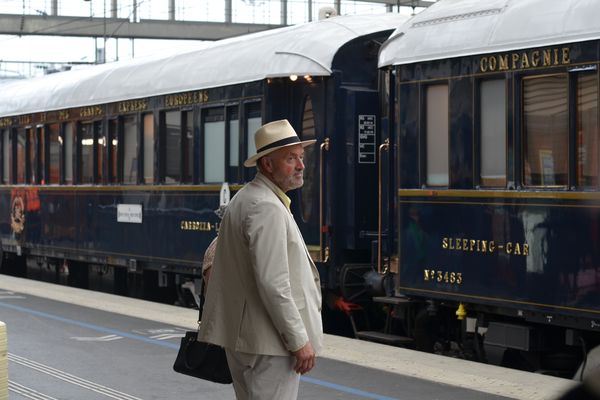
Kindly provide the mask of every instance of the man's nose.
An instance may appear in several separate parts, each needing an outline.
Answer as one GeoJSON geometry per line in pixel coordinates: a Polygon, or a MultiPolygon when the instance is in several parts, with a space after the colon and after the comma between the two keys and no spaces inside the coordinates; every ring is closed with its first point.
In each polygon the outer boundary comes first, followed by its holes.
{"type": "Polygon", "coordinates": [[[299,170],[304,170],[305,168],[305,166],[303,160],[299,158],[297,158],[296,161],[296,169],[299,170]]]}

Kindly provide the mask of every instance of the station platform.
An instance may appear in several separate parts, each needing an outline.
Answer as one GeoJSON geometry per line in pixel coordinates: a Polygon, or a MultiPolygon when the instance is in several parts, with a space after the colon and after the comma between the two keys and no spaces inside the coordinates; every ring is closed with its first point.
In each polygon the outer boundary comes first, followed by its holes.
{"type": "MultiPolygon", "coordinates": [[[[11,399],[171,399],[234,399],[232,385],[220,385],[177,374],[171,369],[184,331],[196,329],[197,310],[183,308],[8,276],[0,274],[0,321],[5,322],[8,341],[8,386],[11,399]]],[[[555,399],[575,385],[574,381],[504,368],[326,334],[324,351],[319,357],[315,369],[301,378],[299,399],[441,399],[555,399]]]]}

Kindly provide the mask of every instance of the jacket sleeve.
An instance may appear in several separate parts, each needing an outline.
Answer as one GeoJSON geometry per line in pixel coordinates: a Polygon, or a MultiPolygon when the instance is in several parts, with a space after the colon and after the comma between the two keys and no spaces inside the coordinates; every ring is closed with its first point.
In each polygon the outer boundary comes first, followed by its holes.
{"type": "Polygon", "coordinates": [[[304,324],[292,295],[290,280],[290,268],[287,251],[288,242],[287,233],[288,218],[280,205],[267,201],[263,201],[252,206],[245,221],[245,229],[250,251],[253,271],[259,295],[266,309],[286,348],[291,351],[296,351],[303,347],[309,340],[304,324]]]}

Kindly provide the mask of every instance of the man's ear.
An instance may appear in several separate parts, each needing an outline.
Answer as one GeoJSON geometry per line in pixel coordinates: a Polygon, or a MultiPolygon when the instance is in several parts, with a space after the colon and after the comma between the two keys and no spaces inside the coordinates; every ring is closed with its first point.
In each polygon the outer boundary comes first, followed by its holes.
{"type": "Polygon", "coordinates": [[[273,166],[271,158],[267,156],[265,156],[259,159],[260,166],[262,171],[270,173],[274,172],[273,171],[273,166]]]}

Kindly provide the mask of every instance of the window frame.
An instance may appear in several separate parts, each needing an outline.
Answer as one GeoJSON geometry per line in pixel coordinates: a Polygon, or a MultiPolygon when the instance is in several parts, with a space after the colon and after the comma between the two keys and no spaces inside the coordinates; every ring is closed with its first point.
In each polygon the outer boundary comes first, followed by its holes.
{"type": "Polygon", "coordinates": [[[474,125],[476,134],[474,135],[475,141],[475,165],[476,167],[474,176],[475,180],[475,186],[487,189],[499,189],[506,188],[510,180],[509,177],[510,169],[508,153],[509,151],[509,125],[508,121],[509,109],[509,80],[503,75],[492,75],[476,80],[474,93],[475,95],[474,103],[475,107],[474,125]],[[483,121],[482,98],[481,91],[483,83],[491,81],[504,81],[504,125],[505,135],[504,140],[505,152],[504,156],[505,170],[505,174],[504,179],[500,178],[485,178],[482,176],[483,164],[483,132],[482,125],[483,121]]]}

